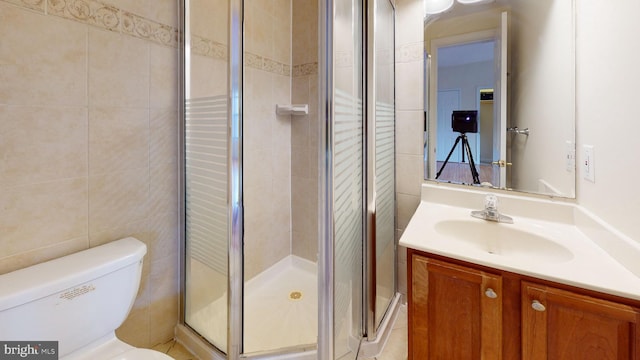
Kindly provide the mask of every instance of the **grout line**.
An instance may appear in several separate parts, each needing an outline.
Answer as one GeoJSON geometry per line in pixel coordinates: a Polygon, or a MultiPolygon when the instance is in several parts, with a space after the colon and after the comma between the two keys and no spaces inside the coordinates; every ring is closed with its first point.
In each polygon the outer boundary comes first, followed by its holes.
{"type": "Polygon", "coordinates": [[[176,344],[176,340],[172,340],[171,343],[171,344],[166,351],[165,354],[167,354],[173,350],[176,344]]]}

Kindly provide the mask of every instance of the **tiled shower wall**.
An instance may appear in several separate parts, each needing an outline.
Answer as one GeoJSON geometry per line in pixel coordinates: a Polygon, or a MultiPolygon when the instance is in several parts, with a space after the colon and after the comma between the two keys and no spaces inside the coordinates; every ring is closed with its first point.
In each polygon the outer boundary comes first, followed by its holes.
{"type": "Polygon", "coordinates": [[[317,0],[306,0],[304,1],[293,1],[293,9],[292,90],[291,101],[295,104],[309,104],[309,114],[305,116],[292,116],[291,144],[292,198],[292,254],[313,261],[317,261],[318,243],[318,148],[319,144],[318,103],[318,4],[317,0]]]}
{"type": "Polygon", "coordinates": [[[178,0],[114,0],[101,2],[90,0],[2,0],[0,7],[0,274],[128,236],[134,236],[148,245],[140,291],[131,314],[117,334],[135,346],[151,346],[170,339],[178,319],[178,216],[177,212],[178,106],[178,0]]]}
{"type": "Polygon", "coordinates": [[[276,104],[289,104],[291,100],[291,0],[254,0],[245,2],[245,53],[243,107],[243,190],[244,202],[245,280],[252,278],[291,253],[291,116],[276,116],[276,104]]]}
{"type": "Polygon", "coordinates": [[[293,254],[315,262],[317,252],[317,148],[318,144],[317,99],[317,0],[294,1],[288,0],[270,1],[272,0],[245,2],[245,18],[244,143],[245,249],[245,277],[249,279],[289,254],[293,254]],[[275,116],[275,104],[292,104],[309,104],[309,114],[305,116],[275,116]]]}

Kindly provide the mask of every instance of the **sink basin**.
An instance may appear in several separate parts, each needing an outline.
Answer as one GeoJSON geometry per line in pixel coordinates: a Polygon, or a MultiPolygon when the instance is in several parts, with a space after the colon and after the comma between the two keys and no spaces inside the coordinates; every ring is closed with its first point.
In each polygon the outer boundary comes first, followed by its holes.
{"type": "Polygon", "coordinates": [[[455,241],[463,245],[467,245],[476,250],[498,256],[507,257],[516,260],[545,263],[554,263],[570,261],[573,257],[573,253],[565,247],[558,243],[545,237],[526,231],[517,228],[513,225],[487,221],[477,221],[471,220],[444,220],[436,223],[435,230],[439,234],[447,237],[447,241],[455,241]]]}

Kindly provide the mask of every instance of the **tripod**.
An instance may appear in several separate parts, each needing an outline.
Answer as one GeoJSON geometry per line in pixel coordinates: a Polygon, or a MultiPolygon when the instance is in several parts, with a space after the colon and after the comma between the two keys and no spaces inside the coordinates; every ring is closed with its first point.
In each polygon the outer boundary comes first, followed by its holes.
{"type": "Polygon", "coordinates": [[[437,180],[446,166],[456,147],[458,143],[462,140],[461,147],[462,145],[462,162],[465,162],[464,158],[465,150],[469,159],[469,165],[470,169],[473,179],[474,184],[480,184],[479,175],[477,170],[475,164],[471,151],[468,140],[465,133],[460,133],[460,135],[456,138],[455,142],[450,151],[442,166],[436,176],[437,180]]]}

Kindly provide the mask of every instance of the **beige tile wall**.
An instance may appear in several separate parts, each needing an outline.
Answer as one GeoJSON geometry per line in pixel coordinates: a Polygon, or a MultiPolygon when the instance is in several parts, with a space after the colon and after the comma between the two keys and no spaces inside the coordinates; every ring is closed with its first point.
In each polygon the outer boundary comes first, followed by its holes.
{"type": "Polygon", "coordinates": [[[291,253],[291,158],[291,116],[276,116],[276,104],[291,104],[291,0],[263,0],[245,2],[245,56],[243,120],[243,172],[245,263],[245,280],[250,279],[291,253]]]}
{"type": "MultiPolygon", "coordinates": [[[[423,169],[423,150],[422,146],[423,122],[423,30],[423,9],[422,0],[396,0],[396,141],[397,221],[397,238],[399,239],[419,203],[423,169]]],[[[398,269],[397,273],[398,289],[406,298],[407,282],[406,248],[398,247],[398,269]]]]}
{"type": "Polygon", "coordinates": [[[292,117],[291,144],[292,180],[292,253],[296,255],[315,262],[317,258],[318,246],[317,238],[318,234],[318,164],[319,128],[317,106],[318,98],[317,43],[318,45],[317,18],[318,5],[317,0],[293,1],[293,44],[292,59],[293,65],[291,101],[296,104],[309,104],[309,114],[305,116],[298,116],[292,117]]]}
{"type": "Polygon", "coordinates": [[[0,2],[0,190],[0,274],[127,236],[135,236],[148,245],[141,288],[131,314],[117,334],[135,346],[151,346],[171,339],[178,319],[178,219],[177,215],[178,95],[177,0],[117,0],[100,2],[89,0],[76,1],[73,8],[61,0],[6,0],[0,2]]]}

